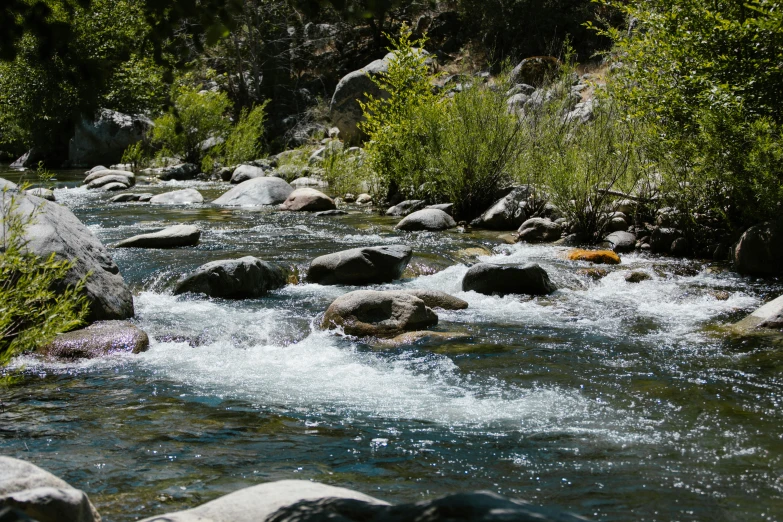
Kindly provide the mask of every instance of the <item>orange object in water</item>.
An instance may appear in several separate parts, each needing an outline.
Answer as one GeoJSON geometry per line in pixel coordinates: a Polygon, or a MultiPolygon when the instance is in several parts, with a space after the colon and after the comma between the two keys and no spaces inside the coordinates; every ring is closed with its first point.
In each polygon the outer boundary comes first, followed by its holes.
{"type": "Polygon", "coordinates": [[[571,260],[580,261],[586,261],[598,264],[620,264],[621,261],[619,256],[614,252],[610,250],[584,250],[578,249],[570,252],[567,257],[571,260]]]}

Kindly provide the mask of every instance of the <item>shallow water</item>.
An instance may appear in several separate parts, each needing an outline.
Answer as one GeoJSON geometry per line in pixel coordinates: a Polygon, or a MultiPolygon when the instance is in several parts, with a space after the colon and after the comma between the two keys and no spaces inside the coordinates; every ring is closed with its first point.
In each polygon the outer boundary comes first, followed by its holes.
{"type": "MultiPolygon", "coordinates": [[[[349,216],[318,218],[309,214],[220,209],[207,204],[185,208],[106,203],[110,196],[77,188],[81,173],[58,172],[57,199],[72,209],[105,244],[175,223],[195,223],[204,230],[199,247],[170,250],[112,249],[112,254],[135,294],[136,321],[154,339],[148,353],[80,363],[56,364],[27,357],[13,363],[24,370],[22,381],[0,392],[0,452],[36,463],[86,491],[107,521],[125,521],[193,506],[239,488],[271,480],[303,478],[356,489],[389,501],[413,501],[457,491],[485,489],[543,504],[558,506],[597,520],[783,520],[783,356],[780,347],[764,341],[733,339],[720,329],[783,290],[780,284],[740,277],[711,264],[629,254],[599,282],[577,272],[588,265],[564,260],[565,248],[502,244],[497,233],[397,233],[394,220],[353,209],[349,216]],[[264,298],[240,302],[171,295],[172,285],[180,275],[210,260],[250,255],[292,266],[302,274],[315,256],[355,246],[406,243],[417,252],[404,279],[390,286],[442,289],[470,302],[466,311],[439,312],[439,329],[468,335],[451,342],[386,349],[318,330],[319,317],[334,298],[352,289],[297,283],[264,298]],[[476,258],[464,249],[486,248],[480,260],[503,263],[539,262],[561,289],[545,298],[490,297],[460,290],[461,277],[476,258]],[[653,279],[633,285],[623,279],[629,269],[647,271],[653,279]]],[[[160,193],[174,188],[195,187],[210,201],[229,188],[225,183],[171,182],[133,190],[160,193]]]]}

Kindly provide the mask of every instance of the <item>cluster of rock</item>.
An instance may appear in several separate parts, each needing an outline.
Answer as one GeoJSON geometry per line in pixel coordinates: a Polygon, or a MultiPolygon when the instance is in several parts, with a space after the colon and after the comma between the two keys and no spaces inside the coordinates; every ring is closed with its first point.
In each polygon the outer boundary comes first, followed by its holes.
{"type": "Polygon", "coordinates": [[[132,172],[110,169],[102,166],[98,166],[88,171],[83,182],[87,189],[93,190],[112,191],[126,190],[136,184],[136,177],[132,172]]]}

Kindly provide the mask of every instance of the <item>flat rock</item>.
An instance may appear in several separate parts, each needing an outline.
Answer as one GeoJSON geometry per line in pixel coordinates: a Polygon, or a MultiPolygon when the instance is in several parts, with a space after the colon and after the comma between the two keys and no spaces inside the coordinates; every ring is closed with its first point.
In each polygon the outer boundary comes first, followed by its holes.
{"type": "Polygon", "coordinates": [[[446,310],[458,310],[467,309],[469,305],[466,301],[441,291],[426,289],[406,289],[401,291],[417,297],[423,301],[427,307],[434,308],[440,308],[446,310]]]}
{"type": "Polygon", "coordinates": [[[289,184],[280,178],[272,177],[263,177],[249,180],[239,184],[215,200],[213,203],[220,206],[253,207],[273,205],[277,205],[283,203],[294,190],[289,184]]]}
{"type": "Polygon", "coordinates": [[[411,213],[424,208],[426,206],[426,202],[422,200],[406,200],[387,209],[386,214],[387,216],[398,217],[406,216],[411,213]]]}
{"type": "Polygon", "coordinates": [[[204,294],[213,297],[239,299],[260,297],[275,289],[285,286],[287,281],[287,271],[278,266],[251,256],[231,260],[219,260],[204,264],[188,275],[176,285],[174,293],[179,294],[190,292],[204,294]]]}
{"type": "Polygon", "coordinates": [[[546,271],[537,264],[513,265],[503,265],[483,263],[479,263],[470,268],[462,280],[462,291],[474,291],[482,294],[491,295],[523,294],[532,295],[548,295],[555,291],[556,287],[550,280],[546,271]]]}
{"type": "Polygon", "coordinates": [[[315,187],[320,188],[324,188],[328,187],[328,183],[320,178],[310,177],[300,177],[295,179],[290,183],[294,188],[315,187]]]}
{"type": "Polygon", "coordinates": [[[140,248],[170,248],[186,246],[194,246],[198,244],[200,238],[201,232],[197,227],[188,225],[175,225],[153,233],[137,235],[119,242],[114,246],[117,248],[127,248],[131,247],[140,248]]]}
{"type": "Polygon", "coordinates": [[[123,193],[125,194],[120,194],[111,198],[109,201],[113,203],[130,202],[134,202],[149,201],[154,195],[150,193],[123,193]]]}
{"type": "Polygon", "coordinates": [[[630,232],[622,231],[615,231],[606,236],[605,239],[610,245],[615,252],[625,253],[623,252],[632,252],[635,248],[637,239],[636,235],[630,232]]]}
{"type": "Polygon", "coordinates": [[[126,176],[113,174],[97,178],[87,184],[87,188],[91,190],[103,188],[107,185],[114,183],[118,183],[124,185],[126,188],[131,186],[135,183],[132,179],[126,176]]]}
{"type": "Polygon", "coordinates": [[[330,329],[341,328],[347,335],[366,336],[391,337],[407,331],[426,329],[437,324],[438,320],[437,314],[420,299],[406,292],[390,291],[357,290],[340,296],[327,308],[321,327],[330,329]]]}
{"type": "Polygon", "coordinates": [[[161,205],[186,205],[203,203],[204,199],[200,192],[192,188],[184,189],[172,191],[156,195],[150,198],[149,202],[152,204],[161,205]]]}
{"type": "Polygon", "coordinates": [[[266,171],[262,168],[250,165],[240,165],[232,172],[230,179],[230,184],[239,184],[248,180],[266,176],[266,171]]]}
{"type": "Polygon", "coordinates": [[[329,210],[316,212],[315,215],[319,217],[324,216],[339,216],[346,215],[349,213],[348,212],[344,210],[335,209],[333,210],[329,210]]]}
{"type": "Polygon", "coordinates": [[[406,231],[437,231],[444,230],[456,227],[457,225],[453,218],[444,211],[435,209],[424,209],[412,213],[405,217],[396,225],[395,229],[406,231]]]}
{"type": "Polygon", "coordinates": [[[413,252],[410,247],[403,245],[390,245],[388,246],[364,247],[347,250],[321,256],[313,260],[310,265],[307,276],[309,282],[327,285],[361,285],[387,283],[399,278],[407,266],[412,256],[413,252]]]}
{"type": "Polygon", "coordinates": [[[280,205],[280,210],[293,211],[315,211],[334,210],[336,206],[333,200],[318,190],[311,188],[299,188],[291,192],[283,204],[280,205]]]}
{"type": "Polygon", "coordinates": [[[562,232],[561,226],[546,218],[531,218],[522,223],[518,231],[518,240],[528,242],[552,242],[560,239],[562,232]]]}
{"type": "Polygon", "coordinates": [[[95,358],[118,353],[140,353],[148,349],[150,342],[146,333],[132,323],[125,321],[99,321],[85,328],[58,335],[53,341],[36,349],[37,353],[50,357],[74,359],[83,358],[95,358]]]}

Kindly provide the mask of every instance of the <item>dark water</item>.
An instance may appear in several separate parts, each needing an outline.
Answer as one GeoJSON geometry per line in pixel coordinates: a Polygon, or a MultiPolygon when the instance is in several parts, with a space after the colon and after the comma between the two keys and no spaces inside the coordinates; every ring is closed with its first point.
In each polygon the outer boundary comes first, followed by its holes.
{"type": "MultiPolygon", "coordinates": [[[[107,521],[124,521],[194,506],[240,488],[271,480],[303,478],[356,489],[389,501],[412,501],[456,491],[484,489],[542,504],[555,505],[598,520],[783,520],[783,350],[769,341],[733,339],[720,328],[783,290],[782,285],[740,277],[714,265],[629,254],[599,282],[577,273],[583,265],[564,260],[565,248],[501,244],[497,233],[397,233],[393,221],[354,208],[349,216],[321,218],[306,214],[220,209],[207,204],[188,208],[106,203],[110,196],[75,188],[82,173],[59,172],[57,198],[79,216],[105,244],[169,224],[194,223],[204,230],[199,247],[171,250],[115,249],[111,252],[134,292],[138,324],[155,339],[146,354],[72,364],[51,364],[31,358],[16,360],[25,377],[9,389],[0,389],[0,453],[32,461],[86,491],[107,521]],[[404,280],[393,286],[442,289],[470,302],[468,311],[440,312],[439,330],[464,334],[453,342],[385,349],[319,331],[316,324],[331,300],[352,289],[295,284],[262,299],[236,302],[170,295],[177,277],[210,260],[252,255],[304,270],[316,255],[356,246],[407,243],[417,252],[404,280]],[[547,298],[489,297],[460,291],[461,277],[483,247],[482,260],[505,263],[535,261],[545,267],[561,289],[547,298]],[[647,271],[653,279],[632,286],[623,279],[629,268],[647,271]]],[[[156,193],[194,186],[210,201],[229,188],[223,183],[171,182],[135,190],[156,193]]]]}

